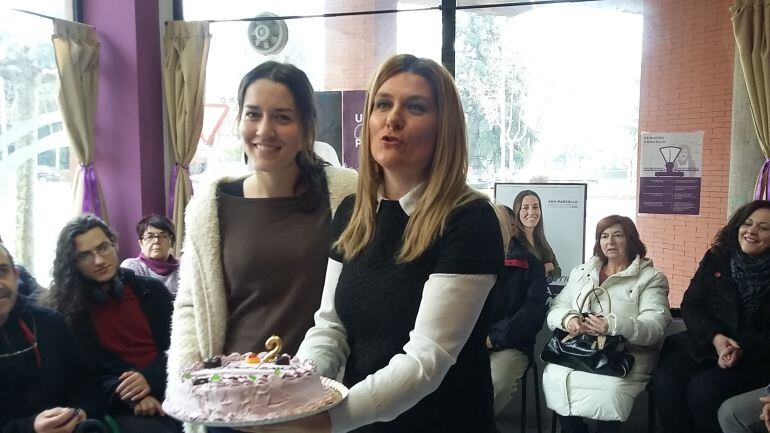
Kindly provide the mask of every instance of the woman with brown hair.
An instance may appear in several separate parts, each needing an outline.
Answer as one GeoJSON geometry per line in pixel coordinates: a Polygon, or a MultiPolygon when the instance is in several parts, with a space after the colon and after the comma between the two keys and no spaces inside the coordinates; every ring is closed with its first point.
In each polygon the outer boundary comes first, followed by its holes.
{"type": "Polygon", "coordinates": [[[544,268],[548,282],[554,281],[561,277],[561,269],[553,251],[545,236],[541,201],[539,195],[531,190],[522,190],[515,198],[513,204],[513,210],[516,217],[514,221],[517,230],[517,238],[521,240],[535,257],[543,263],[544,268]]]}
{"type": "Polygon", "coordinates": [[[767,385],[770,380],[770,272],[770,201],[756,200],[743,205],[734,212],[727,224],[716,235],[712,246],[705,254],[684,295],[681,306],[682,317],[687,330],[667,338],[661,353],[661,360],[653,381],[656,404],[664,430],[668,433],[708,433],[721,431],[717,415],[720,405],[730,397],[767,385]]]}
{"type": "Polygon", "coordinates": [[[259,65],[244,75],[238,89],[238,126],[244,152],[248,157],[251,173],[246,177],[218,179],[209,189],[196,193],[185,212],[186,231],[180,268],[180,287],[175,300],[168,363],[169,383],[180,380],[184,369],[196,362],[223,353],[259,352],[265,340],[273,334],[281,335],[287,353],[295,353],[307,330],[313,325],[313,314],[320,304],[329,245],[332,216],[343,198],[354,191],[355,173],[350,170],[329,166],[313,153],[316,117],[313,88],[305,73],[293,65],[269,61],[259,65]]]}
{"type": "Polygon", "coordinates": [[[593,258],[572,270],[567,284],[553,302],[547,316],[548,327],[552,329],[559,328],[574,336],[582,334],[596,335],[623,336],[631,345],[630,351],[635,360],[631,369],[625,377],[615,377],[574,370],[551,362],[546,366],[543,376],[543,388],[548,407],[559,414],[563,432],[588,433],[588,428],[582,418],[598,420],[598,432],[617,432],[632,410],[635,398],[644,390],[654,368],[658,348],[671,317],[668,300],[668,281],[664,274],[654,268],[651,259],[646,258],[646,249],[633,222],[627,217],[612,214],[597,223],[593,258]]]}
{"type": "Polygon", "coordinates": [[[426,431],[474,433],[493,432],[494,422],[489,357],[484,344],[489,327],[485,302],[503,263],[502,234],[491,202],[466,184],[468,155],[464,119],[460,100],[451,75],[434,61],[401,54],[387,60],[375,73],[367,95],[357,192],[342,202],[332,225],[335,242],[331,250],[321,307],[298,355],[316,361],[323,375],[335,377],[344,363],[344,383],[351,388],[347,399],[329,411],[298,424],[293,431],[334,432],[385,432],[426,431]]]}

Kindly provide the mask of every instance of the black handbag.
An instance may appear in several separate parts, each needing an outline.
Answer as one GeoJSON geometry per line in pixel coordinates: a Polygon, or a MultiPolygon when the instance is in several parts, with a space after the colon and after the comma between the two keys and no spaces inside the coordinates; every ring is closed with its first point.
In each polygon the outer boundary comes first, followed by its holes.
{"type": "MultiPolygon", "coordinates": [[[[572,337],[565,331],[555,328],[553,334],[541,353],[541,359],[546,362],[561,365],[576,370],[584,372],[617,377],[625,377],[633,366],[635,360],[629,351],[629,342],[621,335],[612,335],[596,336],[585,334],[572,337]]],[[[580,307],[581,314],[588,315],[582,311],[586,301],[592,294],[598,298],[600,290],[607,294],[609,310],[611,312],[611,301],[607,292],[602,288],[593,288],[583,300],[580,307]]]]}
{"type": "Polygon", "coordinates": [[[110,433],[110,431],[101,421],[94,419],[87,419],[77,424],[74,433],[110,433]]]}

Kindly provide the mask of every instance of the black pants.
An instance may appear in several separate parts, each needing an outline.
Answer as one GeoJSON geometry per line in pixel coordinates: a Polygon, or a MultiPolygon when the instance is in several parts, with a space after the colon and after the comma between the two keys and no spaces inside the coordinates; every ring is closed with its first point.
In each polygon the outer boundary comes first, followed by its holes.
{"type": "Polygon", "coordinates": [[[167,416],[148,416],[150,417],[123,414],[120,415],[113,415],[121,433],[182,433],[182,427],[181,423],[167,416]]]}
{"type": "MultiPolygon", "coordinates": [[[[582,417],[572,416],[559,416],[561,427],[561,431],[564,433],[588,433],[589,429],[582,417]]],[[[621,429],[622,423],[619,421],[597,421],[597,433],[619,433],[621,429]]]]}
{"type": "Polygon", "coordinates": [[[740,360],[733,368],[721,369],[714,360],[696,362],[671,339],[667,339],[661,352],[660,362],[652,378],[655,404],[662,424],[666,433],[721,433],[717,415],[720,405],[728,398],[766,385],[770,380],[770,369],[765,364],[740,360]]]}

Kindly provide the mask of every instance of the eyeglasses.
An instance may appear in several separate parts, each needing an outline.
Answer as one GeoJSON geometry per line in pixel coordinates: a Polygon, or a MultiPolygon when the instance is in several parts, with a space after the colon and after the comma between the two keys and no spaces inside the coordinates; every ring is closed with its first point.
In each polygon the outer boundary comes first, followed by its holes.
{"type": "Polygon", "coordinates": [[[144,243],[151,243],[157,239],[157,240],[162,241],[167,241],[171,239],[170,235],[164,232],[159,232],[161,233],[147,233],[142,236],[141,239],[144,243]]]}
{"type": "Polygon", "coordinates": [[[100,257],[104,257],[108,254],[114,251],[114,244],[111,242],[105,242],[97,246],[96,250],[89,251],[85,251],[75,254],[75,261],[79,264],[89,263],[93,263],[97,255],[100,257]]]}
{"type": "MultiPolygon", "coordinates": [[[[38,368],[42,365],[41,355],[36,336],[36,322],[33,315],[31,316],[32,330],[27,326],[27,324],[19,318],[19,324],[25,339],[30,345],[29,347],[9,353],[0,353],[0,360],[19,356],[31,351],[34,351],[38,368]]],[[[10,341],[3,331],[3,338],[6,344],[10,345],[10,341]]]]}

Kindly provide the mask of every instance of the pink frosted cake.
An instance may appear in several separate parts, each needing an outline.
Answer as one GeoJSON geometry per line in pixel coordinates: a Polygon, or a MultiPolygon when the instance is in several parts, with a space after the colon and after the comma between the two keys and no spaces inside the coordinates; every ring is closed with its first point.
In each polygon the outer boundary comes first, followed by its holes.
{"type": "Polygon", "coordinates": [[[320,411],[336,403],[338,397],[332,389],[323,386],[321,377],[312,361],[292,358],[285,354],[280,356],[275,362],[260,361],[259,355],[234,353],[228,356],[219,356],[195,364],[184,373],[181,380],[172,380],[168,385],[163,408],[167,414],[184,421],[213,425],[246,425],[272,419],[293,418],[320,411]]]}

